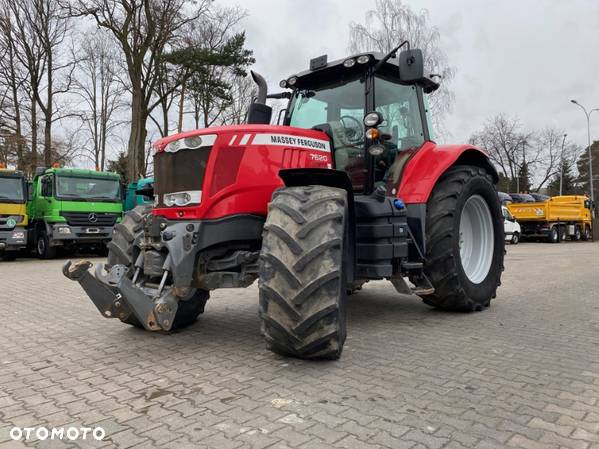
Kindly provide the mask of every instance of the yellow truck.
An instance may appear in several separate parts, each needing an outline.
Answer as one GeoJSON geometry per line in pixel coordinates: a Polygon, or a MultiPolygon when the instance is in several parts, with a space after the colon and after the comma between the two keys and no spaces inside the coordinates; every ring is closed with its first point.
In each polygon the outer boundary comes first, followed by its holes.
{"type": "Polygon", "coordinates": [[[19,251],[27,246],[27,232],[28,218],[26,209],[27,195],[27,186],[25,177],[23,173],[19,171],[6,169],[0,166],[0,257],[4,260],[14,260],[19,251]]]}
{"type": "Polygon", "coordinates": [[[550,243],[557,243],[569,237],[573,240],[590,240],[592,235],[592,204],[588,197],[580,195],[568,195],[566,196],[557,196],[541,202],[511,203],[507,206],[510,212],[520,223],[522,230],[522,237],[547,239],[550,243]]]}

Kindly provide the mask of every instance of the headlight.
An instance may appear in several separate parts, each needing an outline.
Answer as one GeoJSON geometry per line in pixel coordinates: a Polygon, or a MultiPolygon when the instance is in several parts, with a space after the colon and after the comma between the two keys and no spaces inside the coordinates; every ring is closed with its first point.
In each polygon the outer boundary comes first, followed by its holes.
{"type": "Polygon", "coordinates": [[[180,192],[165,194],[163,202],[167,207],[178,206],[180,207],[185,206],[192,204],[199,204],[201,201],[202,191],[184,191],[180,192]]]}
{"type": "Polygon", "coordinates": [[[279,84],[280,87],[282,88],[286,88],[287,86],[287,81],[285,80],[281,80],[279,84]]]}
{"type": "Polygon", "coordinates": [[[357,58],[357,62],[360,64],[365,64],[369,62],[370,58],[370,56],[368,55],[362,55],[357,58]]]}
{"type": "Polygon", "coordinates": [[[24,240],[25,238],[25,233],[22,231],[16,231],[12,233],[12,238],[16,240],[24,240]]]}
{"type": "Polygon", "coordinates": [[[197,148],[201,146],[203,141],[201,136],[193,136],[191,137],[187,137],[184,139],[184,143],[187,148],[191,148],[192,149],[197,148]]]}
{"type": "Polygon", "coordinates": [[[350,68],[354,66],[356,62],[356,60],[352,58],[348,59],[347,59],[343,62],[343,66],[347,68],[350,68]]]}
{"type": "Polygon", "coordinates": [[[379,138],[380,136],[380,131],[376,128],[369,128],[366,132],[366,137],[371,140],[374,140],[379,138]]]}
{"type": "Polygon", "coordinates": [[[65,226],[60,226],[54,229],[60,234],[71,234],[71,230],[69,227],[65,226]]]}
{"type": "Polygon", "coordinates": [[[379,112],[375,111],[369,113],[365,116],[363,121],[365,126],[370,127],[374,127],[380,124],[383,120],[382,116],[379,112]]]}
{"type": "Polygon", "coordinates": [[[293,76],[287,80],[287,84],[291,86],[295,85],[297,81],[297,77],[293,76]]]}
{"type": "Polygon", "coordinates": [[[385,147],[377,144],[378,145],[373,145],[368,148],[368,151],[371,156],[379,156],[383,154],[385,150],[385,147]]]}

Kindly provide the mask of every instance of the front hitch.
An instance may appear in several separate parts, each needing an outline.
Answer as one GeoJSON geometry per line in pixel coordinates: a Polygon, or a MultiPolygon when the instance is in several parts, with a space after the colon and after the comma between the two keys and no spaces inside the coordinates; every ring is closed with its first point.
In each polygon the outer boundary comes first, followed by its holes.
{"type": "Polygon", "coordinates": [[[64,275],[68,278],[79,283],[104,318],[118,318],[125,321],[132,313],[146,329],[152,331],[161,330],[170,331],[178,308],[178,298],[173,293],[171,288],[159,289],[156,295],[150,296],[144,290],[154,293],[153,289],[143,289],[136,285],[126,276],[127,268],[123,265],[115,265],[106,270],[105,264],[97,264],[94,277],[89,270],[93,264],[88,261],[81,261],[74,263],[67,261],[64,265],[62,270],[64,275]]]}

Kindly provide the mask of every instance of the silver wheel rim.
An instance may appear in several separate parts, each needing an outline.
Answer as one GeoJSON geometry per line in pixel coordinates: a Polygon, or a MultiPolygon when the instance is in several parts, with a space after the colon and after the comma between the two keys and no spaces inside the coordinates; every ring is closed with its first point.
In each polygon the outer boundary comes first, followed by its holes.
{"type": "Polygon", "coordinates": [[[492,215],[486,201],[479,195],[472,195],[465,203],[460,216],[459,235],[459,241],[460,257],[463,270],[470,281],[475,284],[481,283],[487,276],[490,270],[492,262],[494,249],[494,231],[492,215]]]}
{"type": "Polygon", "coordinates": [[[43,238],[39,238],[38,241],[37,250],[38,248],[38,253],[39,255],[43,255],[44,254],[45,246],[45,240],[44,242],[43,238]]]}

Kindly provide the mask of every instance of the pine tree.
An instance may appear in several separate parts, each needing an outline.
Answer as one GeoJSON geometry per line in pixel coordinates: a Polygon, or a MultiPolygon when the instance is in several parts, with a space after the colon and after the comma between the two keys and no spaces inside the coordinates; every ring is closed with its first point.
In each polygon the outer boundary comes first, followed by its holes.
{"type": "Polygon", "coordinates": [[[518,173],[519,181],[519,192],[526,192],[526,193],[530,191],[530,176],[528,164],[526,161],[521,166],[518,173]]]}
{"type": "MultiPolygon", "coordinates": [[[[570,195],[578,193],[577,179],[573,172],[574,164],[564,159],[563,164],[562,195],[570,195]]],[[[551,196],[556,196],[560,195],[560,172],[558,167],[558,171],[552,178],[548,185],[548,194],[551,196]]]]}
{"type": "MultiPolygon", "coordinates": [[[[581,193],[590,194],[589,177],[588,151],[588,147],[586,147],[576,162],[579,174],[578,179],[578,183],[580,187],[581,193]]],[[[599,199],[599,141],[595,141],[591,146],[592,158],[593,179],[594,195],[595,199],[599,199]]]]}

